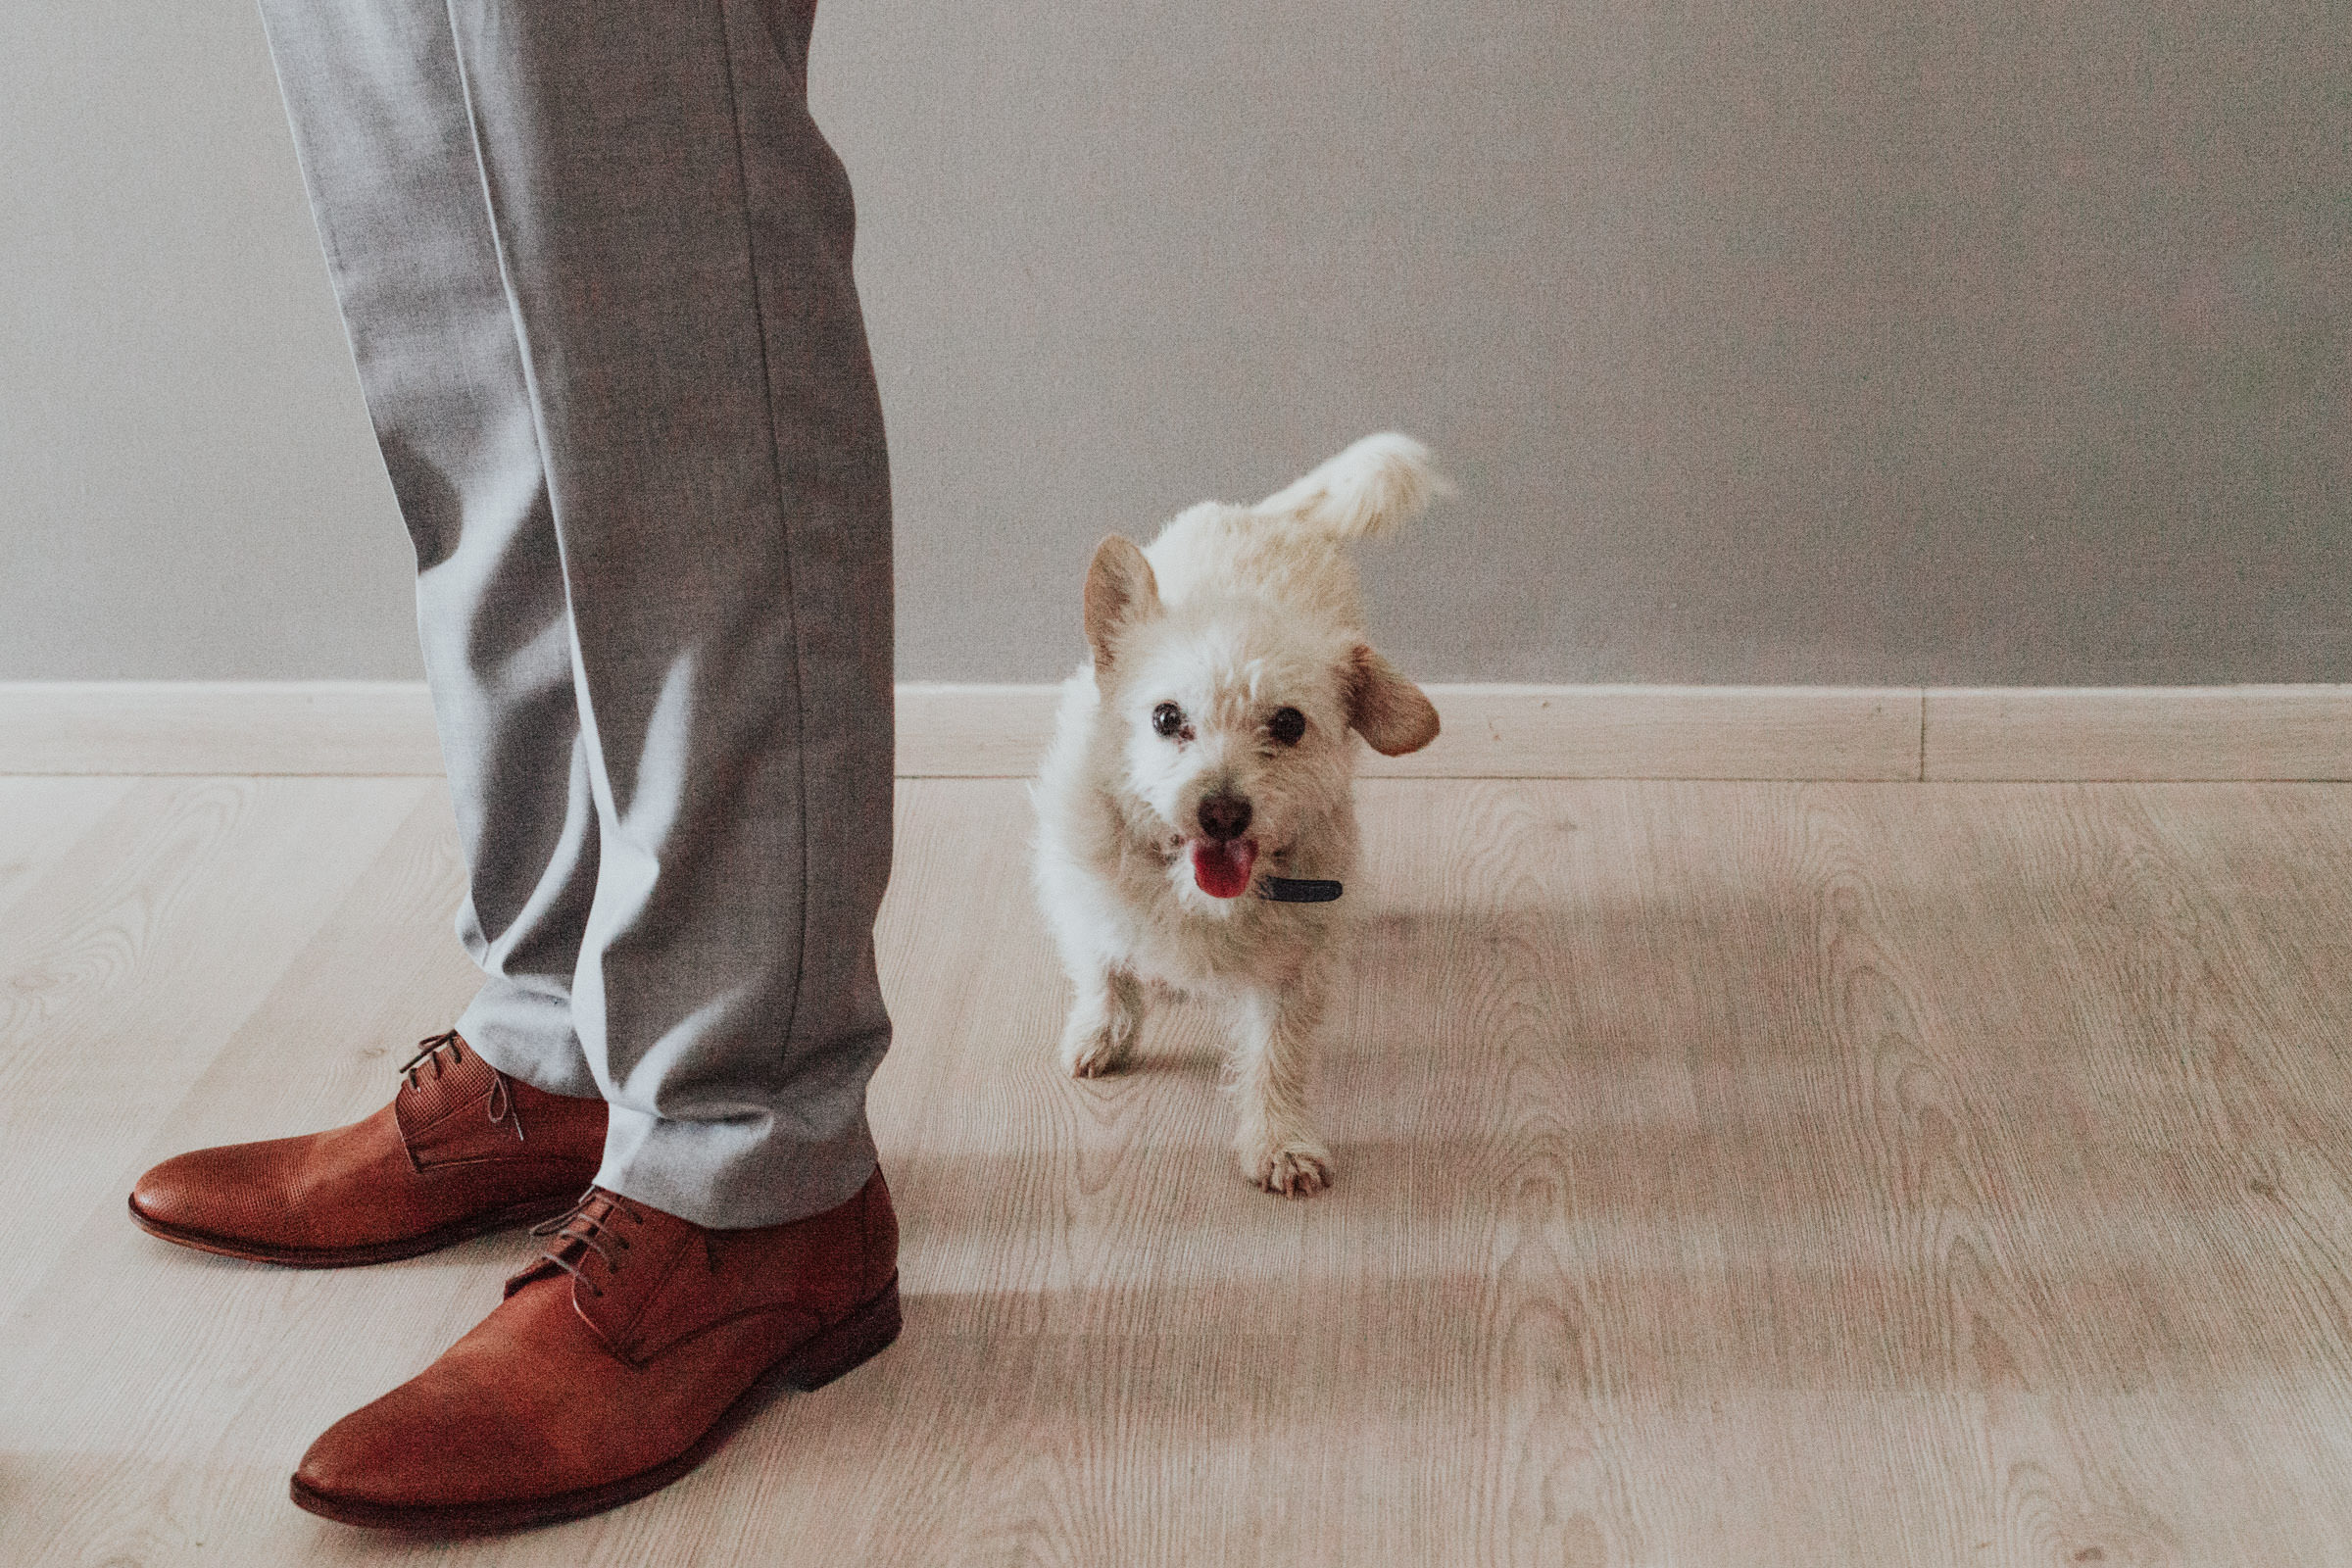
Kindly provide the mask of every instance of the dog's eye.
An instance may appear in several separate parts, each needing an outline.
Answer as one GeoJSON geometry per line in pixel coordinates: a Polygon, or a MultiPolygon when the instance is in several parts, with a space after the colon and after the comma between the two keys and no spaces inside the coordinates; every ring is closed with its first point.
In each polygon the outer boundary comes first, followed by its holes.
{"type": "Polygon", "coordinates": [[[1277,742],[1285,746],[1295,745],[1303,735],[1307,720],[1298,709],[1286,707],[1276,710],[1268,721],[1268,734],[1277,742]]]}
{"type": "Polygon", "coordinates": [[[1154,709],[1152,721],[1154,732],[1161,737],[1176,737],[1182,729],[1185,721],[1182,710],[1176,704],[1163,702],[1154,709]]]}

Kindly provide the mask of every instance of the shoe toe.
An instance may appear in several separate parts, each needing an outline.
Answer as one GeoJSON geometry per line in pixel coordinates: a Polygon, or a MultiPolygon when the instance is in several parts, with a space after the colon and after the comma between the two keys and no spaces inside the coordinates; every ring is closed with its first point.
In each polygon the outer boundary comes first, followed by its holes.
{"type": "Polygon", "coordinates": [[[218,1230],[221,1214],[222,1172],[219,1170],[220,1150],[203,1150],[175,1156],[148,1170],[136,1181],[129,1198],[130,1206],[139,1217],[163,1227],[211,1233],[218,1230]]]}
{"type": "Polygon", "coordinates": [[[244,1247],[269,1248],[306,1245],[303,1209],[289,1189],[290,1149],[298,1150],[302,1139],[201,1149],[163,1162],[139,1178],[128,1199],[134,1217],[153,1230],[178,1239],[220,1243],[214,1250],[235,1251],[244,1247]]]}
{"type": "Polygon", "coordinates": [[[522,1499],[592,1481],[547,1443],[544,1430],[553,1411],[533,1411],[530,1397],[485,1386],[440,1365],[334,1423],[310,1446],[293,1474],[296,1490],[332,1502],[423,1513],[522,1499]]]}
{"type": "Polygon", "coordinates": [[[399,1506],[438,1499],[431,1463],[439,1451],[431,1443],[431,1432],[419,1430],[412,1414],[404,1418],[402,1389],[355,1411],[333,1424],[312,1443],[297,1466],[292,1479],[298,1489],[337,1502],[399,1506]]]}

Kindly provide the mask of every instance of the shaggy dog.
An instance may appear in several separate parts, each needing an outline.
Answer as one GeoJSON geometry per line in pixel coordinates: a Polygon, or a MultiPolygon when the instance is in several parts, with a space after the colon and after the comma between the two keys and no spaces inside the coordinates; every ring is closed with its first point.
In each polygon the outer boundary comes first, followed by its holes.
{"type": "Polygon", "coordinates": [[[1197,996],[1223,1013],[1240,1111],[1235,1146],[1244,1174],[1266,1191],[1310,1196],[1331,1182],[1334,1162],[1305,1106],[1315,1034],[1327,991],[1340,888],[1352,871],[1359,843],[1350,791],[1354,733],[1387,756],[1413,752],[1436,738],[1440,717],[1424,694],[1368,645],[1347,541],[1387,531],[1416,515],[1444,485],[1419,442],[1390,432],[1366,438],[1255,507],[1201,503],[1170,521],[1148,551],[1115,534],[1096,550],[1084,589],[1084,624],[1092,658],[1065,683],[1056,728],[1036,791],[1041,826],[1035,871],[1042,906],[1077,994],[1059,1049],[1067,1071],[1084,1078],[1118,1069],[1134,1051],[1151,986],[1197,996]]]}

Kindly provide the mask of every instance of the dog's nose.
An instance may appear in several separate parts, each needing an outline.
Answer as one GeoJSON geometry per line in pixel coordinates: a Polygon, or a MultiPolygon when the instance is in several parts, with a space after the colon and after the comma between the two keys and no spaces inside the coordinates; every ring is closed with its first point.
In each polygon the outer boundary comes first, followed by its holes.
{"type": "Polygon", "coordinates": [[[1226,842],[1240,838],[1247,830],[1251,820],[1252,808],[1249,800],[1228,794],[1220,794],[1205,798],[1200,802],[1198,812],[1202,831],[1213,841],[1226,842]]]}

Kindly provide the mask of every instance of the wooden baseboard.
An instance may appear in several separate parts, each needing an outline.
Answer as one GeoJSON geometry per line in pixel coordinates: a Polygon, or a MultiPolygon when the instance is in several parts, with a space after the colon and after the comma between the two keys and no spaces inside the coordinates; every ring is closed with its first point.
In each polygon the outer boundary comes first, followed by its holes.
{"type": "Polygon", "coordinates": [[[1922,777],[1928,780],[2352,781],[2352,684],[2200,687],[1930,689],[1924,693],[1922,777]]]}
{"type": "MultiPolygon", "coordinates": [[[[2352,685],[2007,689],[1462,685],[1430,686],[1446,726],[1438,742],[1411,758],[1365,758],[1366,777],[1690,778],[1881,781],[2009,780],[2352,780],[2352,685]]],[[[443,767],[424,689],[416,683],[0,683],[0,774],[430,775],[443,767]]],[[[910,777],[1018,777],[1032,773],[1051,730],[1057,690],[1052,686],[906,684],[899,691],[898,773],[910,777]]]]}
{"type": "Polygon", "coordinates": [[[0,683],[0,774],[134,774],[433,775],[444,770],[425,687],[419,682],[139,682],[0,683]]]}

